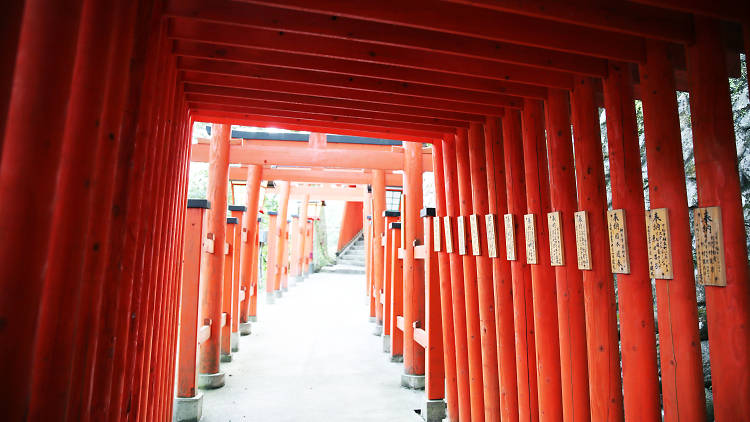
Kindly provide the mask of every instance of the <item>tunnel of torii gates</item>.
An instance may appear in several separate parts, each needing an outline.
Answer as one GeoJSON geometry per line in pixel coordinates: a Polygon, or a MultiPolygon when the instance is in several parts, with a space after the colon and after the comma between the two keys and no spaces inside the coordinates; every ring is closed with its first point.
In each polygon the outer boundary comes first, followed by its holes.
{"type": "MultiPolygon", "coordinates": [[[[0,26],[0,199],[0,413],[5,421],[171,420],[174,398],[194,395],[195,369],[201,382],[217,381],[226,325],[250,320],[258,275],[252,262],[257,249],[256,195],[269,165],[303,166],[320,178],[332,168],[368,173],[342,183],[372,185],[366,204],[370,314],[383,329],[385,346],[394,360],[403,359],[403,385],[425,388],[428,411],[445,405],[451,421],[701,421],[707,418],[696,303],[696,282],[705,286],[715,418],[721,422],[750,420],[750,282],[728,79],[739,74],[739,54],[750,45],[750,1],[655,0],[583,1],[428,0],[361,2],[342,0],[137,0],[28,0],[5,3],[0,26]],[[308,146],[229,144],[232,124],[404,141],[403,147],[362,151],[331,145],[312,135],[308,146]],[[699,207],[688,209],[676,90],[689,92],[699,207]],[[186,181],[191,154],[210,161],[209,208],[187,208],[186,181]],[[232,171],[249,180],[249,208],[227,224],[227,182],[232,171]],[[404,193],[401,212],[382,214],[384,175],[402,169],[404,193]],[[643,101],[649,208],[645,207],[634,100],[643,101]],[[598,108],[605,108],[612,204],[608,207],[598,108]],[[434,170],[437,207],[423,209],[421,174],[434,170]],[[210,146],[190,145],[192,122],[213,122],[210,146]],[[226,297],[240,299],[239,321],[227,312],[226,297]],[[230,162],[246,164],[248,170],[227,166],[230,162]]],[[[274,290],[279,284],[285,217],[275,225],[274,290]]],[[[300,238],[306,217],[300,214],[293,244],[302,249],[300,238]]],[[[286,199],[293,178],[275,177],[286,199]]],[[[306,271],[296,260],[288,271],[306,271]]]]}

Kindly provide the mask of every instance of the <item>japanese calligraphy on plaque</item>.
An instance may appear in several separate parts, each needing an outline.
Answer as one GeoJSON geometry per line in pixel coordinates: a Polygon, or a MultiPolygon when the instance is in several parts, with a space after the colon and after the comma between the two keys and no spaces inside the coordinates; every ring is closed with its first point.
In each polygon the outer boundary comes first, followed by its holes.
{"type": "Polygon", "coordinates": [[[588,213],[585,211],[579,211],[574,213],[574,221],[576,237],[576,244],[578,264],[578,268],[582,270],[592,270],[590,243],[588,213]]]}
{"type": "Polygon", "coordinates": [[[505,214],[504,217],[505,237],[506,245],[506,256],[508,260],[516,260],[517,258],[516,250],[515,233],[515,229],[514,218],[513,214],[505,214]]]}
{"type": "Polygon", "coordinates": [[[433,248],[435,252],[441,252],[441,236],[440,217],[432,217],[433,223],[433,248]]]}
{"type": "Polygon", "coordinates": [[[646,211],[646,221],[648,252],[649,267],[650,277],[656,279],[673,279],[671,244],[668,211],[665,207],[646,211]]]}
{"type": "Polygon", "coordinates": [[[497,250],[496,227],[495,214],[486,214],[485,217],[485,221],[487,237],[488,252],[489,258],[497,258],[498,254],[497,250]]]}
{"type": "Polygon", "coordinates": [[[477,256],[481,255],[480,233],[479,226],[479,215],[473,214],[469,216],[470,230],[472,246],[472,251],[473,255],[477,256]]]}
{"type": "Polygon", "coordinates": [[[623,209],[607,210],[608,232],[609,236],[610,254],[611,269],[612,273],[630,274],[630,266],[628,245],[626,227],[625,212],[623,209]]]}
{"type": "Polygon", "coordinates": [[[694,230],[696,241],[696,256],[698,272],[698,280],[702,285],[719,286],[726,286],[725,262],[721,213],[720,207],[706,207],[694,209],[694,230]]]}
{"type": "Polygon", "coordinates": [[[526,247],[526,258],[528,264],[538,264],[537,238],[536,233],[536,219],[534,214],[526,214],[524,217],[525,243],[526,247]]]}
{"type": "Polygon", "coordinates": [[[458,251],[459,255],[467,255],[466,235],[465,218],[462,216],[457,216],[457,229],[458,251]]]}
{"type": "Polygon", "coordinates": [[[550,254],[550,261],[552,266],[564,266],[564,255],[562,242],[561,221],[561,213],[559,212],[551,212],[547,214],[550,254]]]}
{"type": "Polygon", "coordinates": [[[452,232],[452,229],[449,216],[444,216],[443,218],[445,238],[446,248],[446,253],[452,253],[454,252],[452,232]]]}

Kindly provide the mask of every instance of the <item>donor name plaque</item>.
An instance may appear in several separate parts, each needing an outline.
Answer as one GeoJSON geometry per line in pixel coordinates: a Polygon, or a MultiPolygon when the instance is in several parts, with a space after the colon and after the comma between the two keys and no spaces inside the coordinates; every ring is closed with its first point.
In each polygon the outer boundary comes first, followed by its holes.
{"type": "Polygon", "coordinates": [[[625,211],[621,209],[607,211],[608,230],[610,250],[610,255],[611,269],[612,273],[630,274],[630,266],[625,215],[625,211]]]}
{"type": "Polygon", "coordinates": [[[698,272],[698,282],[707,286],[726,286],[725,262],[721,213],[720,207],[705,207],[694,209],[694,230],[696,241],[696,257],[698,272]]]}
{"type": "Polygon", "coordinates": [[[673,279],[671,244],[668,210],[665,208],[646,210],[646,221],[648,252],[649,268],[650,277],[656,279],[673,279]]]}
{"type": "Polygon", "coordinates": [[[557,212],[551,212],[547,214],[549,238],[550,256],[550,261],[552,266],[563,266],[565,265],[562,241],[561,222],[561,214],[558,210],[557,212]]]}
{"type": "Polygon", "coordinates": [[[538,264],[537,238],[536,233],[536,219],[534,214],[525,214],[524,219],[525,242],[526,248],[526,258],[528,264],[538,264]]]}
{"type": "Polygon", "coordinates": [[[574,213],[574,221],[576,237],[576,244],[578,264],[578,268],[581,270],[592,270],[590,243],[588,213],[585,211],[579,211],[574,213]]]}
{"type": "Polygon", "coordinates": [[[514,218],[513,214],[505,214],[504,217],[505,237],[506,247],[506,256],[507,260],[513,261],[517,259],[516,249],[515,234],[515,229],[514,218]]]}
{"type": "Polygon", "coordinates": [[[433,223],[433,249],[436,253],[441,251],[441,236],[440,217],[436,216],[432,217],[433,223]]]}
{"type": "Polygon", "coordinates": [[[494,214],[486,214],[485,217],[485,221],[487,237],[488,252],[489,258],[497,258],[498,256],[496,229],[496,223],[494,214]]]}
{"type": "Polygon", "coordinates": [[[466,229],[465,220],[464,216],[457,216],[457,231],[458,251],[459,255],[467,255],[466,233],[466,229]]]}
{"type": "Polygon", "coordinates": [[[471,239],[472,247],[472,254],[476,256],[481,256],[481,251],[479,227],[479,215],[473,214],[469,216],[470,230],[471,239]]]}
{"type": "Polygon", "coordinates": [[[444,216],[443,218],[445,238],[446,250],[447,253],[453,253],[454,251],[453,242],[452,229],[449,216],[444,216]]]}

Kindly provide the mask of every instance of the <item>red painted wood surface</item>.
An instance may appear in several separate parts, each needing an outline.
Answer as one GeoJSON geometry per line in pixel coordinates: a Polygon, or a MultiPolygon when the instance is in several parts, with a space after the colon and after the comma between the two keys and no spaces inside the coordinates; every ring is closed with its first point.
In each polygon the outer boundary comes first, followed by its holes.
{"type": "Polygon", "coordinates": [[[385,241],[384,248],[384,261],[383,265],[384,269],[383,297],[383,336],[390,336],[392,329],[391,321],[392,297],[392,285],[393,281],[392,277],[393,253],[393,240],[388,228],[390,224],[397,221],[399,217],[387,216],[384,219],[385,231],[382,240],[385,241]]]}
{"type": "Polygon", "coordinates": [[[558,334],[557,303],[555,271],[550,263],[549,232],[546,222],[547,214],[551,211],[549,179],[544,128],[544,110],[542,101],[526,99],[522,115],[523,137],[523,159],[525,172],[527,213],[535,216],[535,225],[537,264],[530,264],[531,282],[533,297],[534,329],[536,348],[538,397],[539,397],[539,421],[559,421],[563,419],[560,371],[560,346],[558,334]]]}
{"type": "Polygon", "coordinates": [[[222,252],[224,255],[224,272],[222,292],[222,317],[220,346],[222,355],[231,356],[231,342],[230,337],[231,331],[231,317],[233,313],[233,305],[235,293],[233,289],[234,269],[234,241],[237,224],[227,221],[226,230],[226,249],[222,252]]]}
{"type": "Polygon", "coordinates": [[[452,299],[449,258],[445,248],[445,234],[443,221],[446,214],[446,196],[445,191],[442,187],[445,183],[443,164],[442,141],[432,145],[433,166],[435,182],[436,210],[436,217],[432,217],[437,220],[435,229],[440,235],[440,243],[434,246],[438,247],[437,257],[439,272],[440,303],[442,318],[441,323],[444,355],[443,359],[445,370],[445,393],[447,417],[451,420],[457,420],[459,413],[457,376],[456,372],[456,359],[455,330],[453,322],[452,299]]]}
{"type": "Polygon", "coordinates": [[[339,238],[337,246],[337,250],[340,251],[347,243],[353,239],[355,235],[363,229],[362,221],[363,209],[363,203],[361,202],[347,201],[344,205],[344,210],[341,222],[341,227],[339,233],[339,238]]]}
{"type": "MultiPolygon", "coordinates": [[[[275,272],[273,280],[274,291],[281,291],[281,283],[284,270],[288,261],[288,257],[284,255],[288,244],[287,235],[287,217],[290,189],[290,182],[286,181],[279,182],[281,189],[279,194],[278,211],[279,215],[276,224],[273,228],[277,235],[277,242],[275,251],[273,253],[275,258],[274,259],[275,272]]],[[[272,228],[269,225],[269,232],[272,228]]]]}
{"type": "Polygon", "coordinates": [[[424,261],[415,260],[415,246],[423,242],[424,231],[422,222],[419,216],[419,211],[422,206],[422,144],[410,142],[405,144],[404,169],[404,194],[402,198],[405,202],[402,222],[406,244],[402,246],[405,252],[403,261],[403,315],[405,319],[404,336],[404,373],[411,375],[425,375],[425,349],[416,343],[413,338],[414,323],[418,322],[422,327],[425,320],[425,276],[424,261]]]}
{"type": "Polygon", "coordinates": [[[651,281],[649,276],[641,158],[632,88],[632,79],[627,64],[614,62],[609,65],[609,76],[604,81],[604,99],[606,110],[607,132],[612,198],[612,209],[624,209],[630,266],[630,274],[617,274],[618,288],[618,303],[623,374],[625,420],[661,421],[656,353],[654,314],[651,281]]]}
{"type": "Polygon", "coordinates": [[[486,226],[482,221],[484,216],[489,213],[485,141],[484,136],[484,128],[481,124],[473,123],[468,131],[468,151],[471,176],[470,180],[472,192],[472,213],[478,216],[479,228],[479,239],[481,255],[476,256],[477,292],[478,298],[483,380],[485,395],[485,420],[491,421],[500,419],[501,415],[497,349],[497,334],[492,263],[489,257],[486,226]]]}
{"type": "Polygon", "coordinates": [[[201,267],[201,320],[211,320],[212,333],[210,338],[205,342],[201,344],[199,369],[200,373],[209,374],[219,373],[220,335],[220,326],[222,295],[222,282],[224,275],[224,245],[227,239],[226,230],[227,185],[226,181],[228,177],[228,162],[230,127],[225,125],[214,125],[212,129],[211,160],[209,170],[209,186],[207,194],[212,207],[208,214],[206,234],[213,234],[213,254],[204,250],[201,267]]]}
{"type": "Polygon", "coordinates": [[[244,299],[240,304],[239,322],[243,323],[248,322],[248,317],[250,314],[251,303],[253,299],[249,293],[254,290],[254,276],[257,271],[258,266],[256,257],[258,246],[257,238],[259,222],[257,218],[258,212],[261,186],[260,185],[263,171],[262,167],[255,165],[248,166],[246,186],[247,198],[247,211],[244,213],[242,221],[242,229],[245,234],[241,242],[240,251],[240,266],[239,273],[241,286],[245,288],[246,295],[244,299]]]}
{"type": "MultiPolygon", "coordinates": [[[[372,258],[373,286],[377,302],[380,303],[384,282],[384,249],[381,240],[385,232],[384,220],[383,213],[386,208],[385,179],[385,174],[383,170],[372,170],[372,258]]],[[[382,325],[384,316],[382,306],[376,306],[376,323],[382,325]]]]}
{"type": "Polygon", "coordinates": [[[508,213],[513,215],[517,259],[510,262],[513,298],[516,359],[519,421],[538,421],[538,408],[535,339],[533,333],[533,310],[531,277],[530,270],[526,262],[523,246],[521,242],[523,230],[523,216],[526,212],[526,197],[521,119],[520,112],[507,109],[502,121],[505,171],[505,189],[507,193],[508,213]]]}
{"type": "Polygon", "coordinates": [[[400,330],[396,329],[397,325],[397,317],[403,314],[403,261],[398,259],[397,252],[401,244],[401,228],[391,228],[389,235],[391,238],[391,278],[392,282],[391,291],[391,298],[392,298],[390,315],[391,323],[391,359],[403,356],[404,342],[403,328],[400,330]]]}
{"type": "Polygon", "coordinates": [[[495,221],[497,257],[492,259],[494,294],[496,319],[498,367],[500,392],[501,421],[518,421],[518,387],[516,381],[516,357],[512,281],[510,263],[506,258],[505,229],[502,218],[507,212],[507,192],[505,188],[505,166],[503,145],[502,120],[498,117],[488,117],[485,126],[485,155],[487,170],[488,211],[495,216],[495,221]]]}
{"type": "Polygon", "coordinates": [[[666,52],[666,44],[659,42],[648,42],[647,47],[647,62],[639,67],[643,88],[642,92],[650,209],[668,208],[674,278],[670,280],[655,280],[661,365],[664,420],[668,422],[679,420],[705,420],[705,398],[698,324],[696,296],[684,166],[678,111],[673,76],[666,52]]]}
{"type": "Polygon", "coordinates": [[[276,271],[276,255],[275,253],[278,241],[278,234],[275,228],[277,226],[278,214],[274,212],[267,213],[268,218],[267,225],[268,230],[267,235],[266,255],[267,259],[266,268],[266,276],[265,280],[266,288],[266,292],[268,296],[273,295],[276,289],[274,283],[276,271]]]}
{"type": "Polygon", "coordinates": [[[446,383],[444,357],[443,353],[444,345],[442,324],[439,267],[437,254],[434,250],[433,216],[422,217],[423,223],[424,243],[426,255],[423,262],[424,268],[425,298],[425,324],[424,329],[417,328],[413,331],[415,340],[425,348],[425,393],[427,400],[441,400],[445,398],[446,383]],[[419,338],[424,333],[425,342],[420,342],[419,338]]]}
{"type": "Polygon", "coordinates": [[[243,233],[243,226],[241,225],[246,211],[235,210],[230,212],[233,217],[237,218],[238,223],[235,228],[234,238],[232,245],[233,268],[232,279],[232,290],[233,294],[231,320],[231,329],[232,333],[237,333],[239,328],[239,312],[240,302],[242,299],[240,295],[241,291],[240,271],[241,255],[241,249],[243,233]]]}
{"type": "Polygon", "coordinates": [[[568,93],[561,90],[550,90],[546,103],[547,143],[547,153],[549,160],[551,209],[561,213],[562,219],[561,231],[562,241],[561,248],[565,265],[555,267],[560,350],[563,417],[565,421],[590,421],[589,386],[584,298],[583,293],[582,274],[577,265],[577,251],[573,215],[577,210],[576,186],[568,93]]]}
{"type": "Polygon", "coordinates": [[[607,202],[598,112],[594,96],[593,80],[589,78],[577,78],[576,86],[571,95],[571,105],[574,134],[575,167],[578,192],[578,209],[588,213],[592,270],[583,270],[583,282],[586,319],[587,348],[588,352],[591,413],[592,421],[623,421],[622,388],[618,342],[616,304],[610,264],[608,229],[606,217],[607,202]]]}
{"type": "MultiPolygon", "coordinates": [[[[699,207],[721,206],[727,282],[726,287],[705,287],[706,295],[714,408],[715,420],[741,420],[750,418],[750,403],[745,398],[750,396],[750,375],[748,375],[750,342],[750,280],[746,245],[747,233],[743,212],[737,166],[737,155],[727,72],[721,57],[721,30],[719,22],[704,18],[695,18],[696,43],[688,48],[688,68],[690,80],[690,99],[699,207]]],[[[750,36],[746,32],[745,41],[750,40],[750,36]]],[[[750,48],[746,43],[745,52],[750,48]]]]}
{"type": "MultiPolygon", "coordinates": [[[[473,411],[469,369],[469,358],[467,334],[467,321],[463,275],[463,260],[456,248],[454,252],[449,254],[450,264],[453,318],[454,324],[459,412],[459,420],[471,420],[473,411]]],[[[457,244],[456,217],[460,214],[456,162],[456,139],[454,135],[446,135],[442,145],[443,149],[444,185],[446,200],[446,214],[450,219],[454,249],[457,244]]],[[[483,396],[476,394],[477,399],[481,400],[483,396]]]]}

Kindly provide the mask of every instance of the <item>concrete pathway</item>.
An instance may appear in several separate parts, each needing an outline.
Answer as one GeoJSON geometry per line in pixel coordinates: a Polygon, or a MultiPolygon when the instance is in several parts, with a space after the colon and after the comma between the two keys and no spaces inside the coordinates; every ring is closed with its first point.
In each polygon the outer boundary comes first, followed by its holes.
{"type": "Polygon", "coordinates": [[[424,392],[407,390],[400,387],[401,364],[391,363],[382,349],[382,338],[372,335],[374,324],[369,322],[364,276],[347,274],[319,273],[311,276],[304,282],[294,287],[273,305],[259,304],[258,322],[253,324],[252,335],[241,337],[239,352],[234,354],[234,362],[222,364],[222,370],[226,372],[226,386],[220,390],[204,391],[203,422],[306,422],[310,421],[341,422],[361,421],[384,422],[414,422],[423,420],[415,412],[424,401],[424,392]]]}

